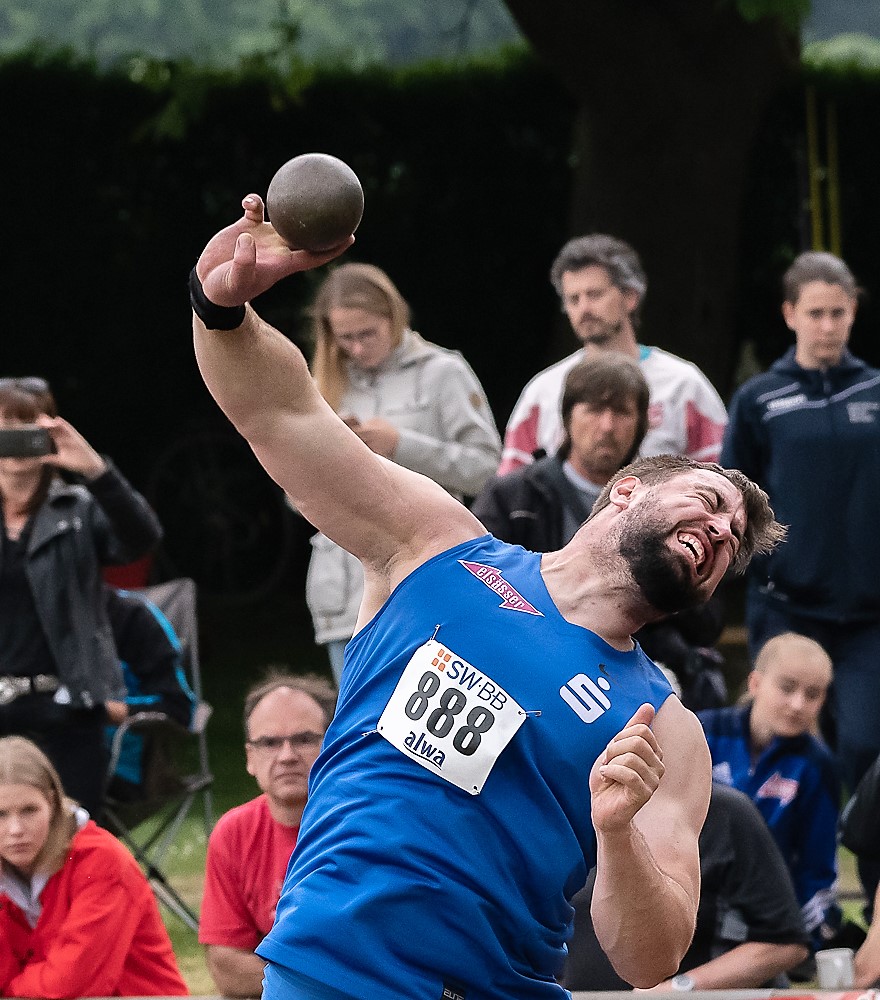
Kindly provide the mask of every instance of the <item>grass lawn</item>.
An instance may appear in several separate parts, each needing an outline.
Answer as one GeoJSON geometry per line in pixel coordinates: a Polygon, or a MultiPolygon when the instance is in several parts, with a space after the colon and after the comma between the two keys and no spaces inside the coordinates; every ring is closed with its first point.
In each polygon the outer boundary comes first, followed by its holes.
{"type": "MultiPolygon", "coordinates": [[[[174,888],[197,913],[201,903],[206,847],[206,836],[202,817],[192,813],[181,829],[179,837],[170,850],[163,870],[174,888]]],[[[192,931],[174,914],[162,906],[162,913],[182,973],[192,994],[210,994],[216,991],[206,967],[202,948],[198,943],[196,932],[192,931]]]]}

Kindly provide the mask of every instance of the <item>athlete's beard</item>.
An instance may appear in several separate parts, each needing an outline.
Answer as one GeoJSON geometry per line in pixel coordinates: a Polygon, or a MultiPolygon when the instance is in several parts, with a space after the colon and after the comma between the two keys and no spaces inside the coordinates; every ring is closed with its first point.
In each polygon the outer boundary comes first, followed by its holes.
{"type": "Polygon", "coordinates": [[[666,543],[668,533],[652,515],[633,514],[621,530],[619,550],[644,598],[654,609],[665,614],[670,614],[702,604],[705,599],[698,591],[689,577],[684,559],[676,559],[666,543]]]}

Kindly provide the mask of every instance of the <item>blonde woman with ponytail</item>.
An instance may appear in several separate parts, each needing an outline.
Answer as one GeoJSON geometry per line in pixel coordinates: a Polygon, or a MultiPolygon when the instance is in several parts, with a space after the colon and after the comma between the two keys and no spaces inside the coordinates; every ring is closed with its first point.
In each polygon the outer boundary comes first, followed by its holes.
{"type": "MultiPolygon", "coordinates": [[[[459,353],[428,342],[410,327],[410,307],[386,273],[371,264],[347,263],[334,269],[319,289],[311,311],[315,346],[311,369],[321,394],[352,430],[374,453],[429,477],[459,498],[475,496],[497,469],[502,445],[486,397],[474,372],[459,353]]],[[[344,646],[355,630],[363,587],[362,570],[357,560],[320,533],[312,538],[313,551],[307,582],[307,598],[318,644],[326,645],[337,684],[341,676],[344,646]]]]}

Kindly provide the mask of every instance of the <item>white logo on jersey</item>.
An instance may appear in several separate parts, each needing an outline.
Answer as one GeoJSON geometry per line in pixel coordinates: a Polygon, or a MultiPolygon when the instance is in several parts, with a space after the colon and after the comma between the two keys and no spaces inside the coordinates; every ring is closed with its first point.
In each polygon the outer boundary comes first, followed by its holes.
{"type": "Polygon", "coordinates": [[[729,761],[723,761],[713,765],[712,770],[713,781],[714,780],[729,786],[733,786],[733,777],[731,767],[729,761]]]}
{"type": "Polygon", "coordinates": [[[803,392],[793,395],[770,400],[767,404],[767,411],[773,411],[789,409],[804,405],[807,401],[807,396],[803,392]]]}
{"type": "Polygon", "coordinates": [[[499,596],[504,599],[499,608],[514,610],[542,617],[543,613],[538,610],[521,596],[517,590],[506,581],[500,571],[494,567],[466,560],[458,560],[460,564],[499,596]]]}
{"type": "Polygon", "coordinates": [[[847,412],[850,423],[871,424],[876,423],[876,415],[880,406],[877,402],[871,401],[855,401],[847,404],[847,412]]]}
{"type": "Polygon", "coordinates": [[[610,690],[610,683],[605,677],[601,677],[594,681],[583,673],[579,673],[560,688],[560,695],[563,699],[586,724],[592,723],[611,707],[611,700],[602,692],[610,690]]]}

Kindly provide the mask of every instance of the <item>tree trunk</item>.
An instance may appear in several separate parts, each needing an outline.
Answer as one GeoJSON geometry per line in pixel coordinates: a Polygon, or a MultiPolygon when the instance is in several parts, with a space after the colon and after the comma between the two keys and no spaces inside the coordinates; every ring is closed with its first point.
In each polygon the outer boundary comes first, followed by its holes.
{"type": "Polygon", "coordinates": [[[793,74],[797,65],[797,41],[770,18],[749,25],[729,3],[723,6],[713,0],[507,0],[508,7],[540,57],[547,61],[579,103],[570,235],[601,230],[629,240],[643,258],[649,281],[640,338],[695,361],[724,394],[730,389],[736,351],[735,308],[738,263],[747,249],[740,227],[742,200],[753,140],[768,100],[793,74]]]}

